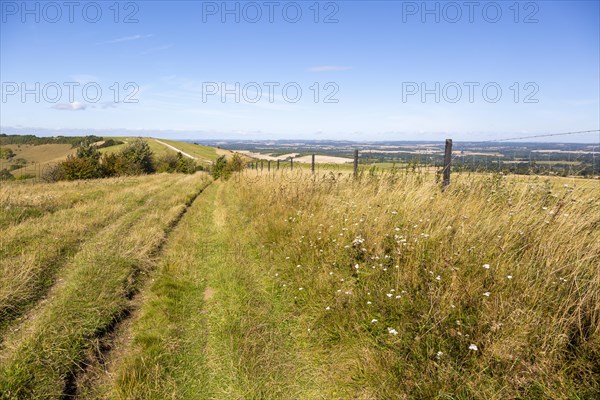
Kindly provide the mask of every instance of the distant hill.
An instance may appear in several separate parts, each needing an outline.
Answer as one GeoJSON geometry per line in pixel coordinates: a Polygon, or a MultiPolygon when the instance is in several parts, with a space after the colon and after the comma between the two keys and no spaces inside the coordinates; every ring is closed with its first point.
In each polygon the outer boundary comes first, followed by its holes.
{"type": "MultiPolygon", "coordinates": [[[[44,170],[50,166],[64,160],[70,155],[75,153],[77,144],[85,140],[98,144],[102,153],[111,153],[119,151],[131,141],[138,138],[132,137],[102,137],[92,136],[70,137],[37,137],[33,135],[4,135],[0,136],[0,148],[6,150],[1,154],[9,154],[9,148],[11,156],[0,158],[0,170],[7,169],[16,177],[39,177],[44,170]],[[104,147],[110,139],[120,144],[104,147]]],[[[198,164],[207,165],[216,160],[219,156],[224,155],[229,158],[233,152],[203,145],[198,145],[191,143],[172,140],[151,138],[141,138],[146,141],[156,157],[169,153],[181,152],[186,156],[194,159],[198,164]]]]}

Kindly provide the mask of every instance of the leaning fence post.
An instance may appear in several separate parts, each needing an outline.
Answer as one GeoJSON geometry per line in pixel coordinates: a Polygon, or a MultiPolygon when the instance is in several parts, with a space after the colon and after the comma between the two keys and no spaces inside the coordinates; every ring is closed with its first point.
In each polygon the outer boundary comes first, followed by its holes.
{"type": "Polygon", "coordinates": [[[451,166],[452,152],[452,139],[446,139],[445,146],[444,162],[442,190],[444,190],[450,183],[451,166]]]}
{"type": "Polygon", "coordinates": [[[311,171],[314,176],[315,170],[315,154],[312,154],[312,160],[311,171]]]}
{"type": "Polygon", "coordinates": [[[354,177],[357,177],[358,169],[358,161],[359,151],[360,150],[356,149],[354,151],[354,156],[353,173],[354,177]]]}

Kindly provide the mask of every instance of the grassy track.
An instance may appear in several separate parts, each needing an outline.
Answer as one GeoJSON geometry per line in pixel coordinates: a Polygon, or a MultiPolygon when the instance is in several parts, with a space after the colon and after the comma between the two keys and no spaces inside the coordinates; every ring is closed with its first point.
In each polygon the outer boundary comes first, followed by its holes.
{"type": "MultiPolygon", "coordinates": [[[[338,170],[313,176],[303,168],[273,174],[250,172],[211,184],[193,204],[170,235],[156,260],[165,232],[198,178],[178,178],[82,242],[78,251],[57,273],[57,282],[46,299],[28,312],[29,319],[15,325],[19,331],[7,333],[0,361],[0,392],[6,398],[55,398],[76,392],[79,398],[116,399],[460,399],[600,399],[600,189],[554,181],[525,181],[494,175],[457,175],[443,194],[431,174],[363,173],[357,181],[338,170]],[[81,385],[73,371],[84,365],[87,354],[102,360],[86,368],[92,379],[81,385]],[[138,308],[126,324],[118,324],[132,308],[130,299],[139,289],[138,308]],[[100,338],[109,331],[117,337],[106,355],[100,338]]],[[[42,220],[81,206],[75,203],[50,213],[23,219],[22,224],[42,220]]]]}
{"type": "Polygon", "coordinates": [[[600,252],[599,192],[543,185],[532,186],[501,177],[481,176],[455,180],[446,194],[426,175],[385,174],[355,182],[342,175],[314,182],[308,173],[290,177],[233,180],[215,186],[175,237],[139,318],[132,328],[133,339],[115,363],[114,375],[102,392],[105,398],[178,398],[201,399],[226,398],[379,399],[431,398],[476,399],[589,399],[600,395],[600,273],[597,268],[600,252]],[[192,237],[186,246],[176,242],[192,237]]]}
{"type": "Polygon", "coordinates": [[[297,398],[306,377],[297,370],[301,365],[297,362],[291,339],[291,325],[284,320],[285,314],[271,281],[264,273],[267,261],[258,257],[261,253],[253,245],[251,235],[244,235],[238,227],[247,222],[242,214],[232,186],[215,183],[194,206],[176,231],[167,247],[158,273],[145,301],[139,320],[132,327],[133,338],[130,346],[115,364],[117,379],[104,389],[105,398],[150,399],[179,398],[192,399],[237,398],[279,398],[290,396],[297,398]]]}
{"type": "Polygon", "coordinates": [[[3,398],[58,398],[69,392],[78,368],[82,366],[85,354],[104,330],[118,322],[127,313],[129,300],[139,287],[141,277],[152,268],[154,254],[163,241],[170,224],[185,208],[185,203],[204,186],[206,181],[197,176],[172,176],[148,194],[143,184],[137,189],[145,193],[135,209],[115,220],[82,246],[60,275],[59,283],[45,303],[40,305],[18,328],[6,335],[0,362],[0,392],[3,398]]]}
{"type": "Polygon", "coordinates": [[[0,193],[0,205],[7,213],[3,220],[6,227],[3,231],[0,249],[0,335],[11,321],[18,317],[43,296],[48,288],[53,284],[56,272],[78,251],[79,247],[103,228],[143,204],[147,198],[158,190],[173,185],[167,176],[163,175],[141,180],[137,179],[114,179],[82,184],[34,185],[15,185],[4,187],[0,193]]]}

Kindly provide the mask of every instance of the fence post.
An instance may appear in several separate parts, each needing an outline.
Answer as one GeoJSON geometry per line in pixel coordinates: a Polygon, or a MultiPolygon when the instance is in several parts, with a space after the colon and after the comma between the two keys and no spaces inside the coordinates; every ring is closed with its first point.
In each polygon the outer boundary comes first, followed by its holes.
{"type": "Polygon", "coordinates": [[[269,173],[270,171],[271,159],[270,161],[269,159],[267,164],[268,170],[269,173]]]}
{"type": "Polygon", "coordinates": [[[293,158],[290,158],[290,169],[292,172],[293,168],[293,158]]]}
{"type": "Polygon", "coordinates": [[[281,169],[280,168],[280,161],[278,158],[277,163],[277,170],[281,169]]]}
{"type": "Polygon", "coordinates": [[[444,190],[450,183],[451,166],[452,152],[452,139],[446,139],[445,146],[444,164],[443,173],[443,177],[442,190],[444,190]]]}
{"type": "Polygon", "coordinates": [[[360,150],[356,149],[354,151],[354,155],[353,172],[353,176],[356,177],[357,177],[358,169],[358,161],[359,151],[360,150]]]}
{"type": "Polygon", "coordinates": [[[261,160],[260,169],[262,173],[264,166],[264,162],[265,161],[261,160]]]}
{"type": "Polygon", "coordinates": [[[314,176],[315,170],[315,154],[312,154],[312,160],[311,171],[314,176]]]}

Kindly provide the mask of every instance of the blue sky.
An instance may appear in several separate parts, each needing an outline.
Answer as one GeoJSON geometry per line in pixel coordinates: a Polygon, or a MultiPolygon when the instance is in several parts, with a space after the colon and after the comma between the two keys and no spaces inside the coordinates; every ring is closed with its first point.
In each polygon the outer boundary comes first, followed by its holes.
{"type": "MultiPolygon", "coordinates": [[[[0,64],[2,87],[1,122],[2,132],[131,134],[135,133],[185,139],[232,138],[263,139],[437,140],[448,136],[460,140],[485,140],[520,135],[588,130],[600,128],[600,9],[598,1],[579,1],[497,2],[426,2],[376,1],[300,2],[224,2],[170,1],[106,2],[76,2],[70,22],[69,8],[61,2],[27,2],[28,15],[21,2],[1,1],[0,64]],[[23,87],[39,94],[39,102],[32,93],[22,98],[23,87]],[[72,100],[69,96],[69,82],[76,82],[72,100]],[[102,89],[102,96],[95,102],[96,87],[102,89]],[[129,93],[137,103],[124,102],[129,93]],[[221,89],[231,91],[223,99],[221,89]]],[[[570,141],[598,142],[598,134],[569,136],[570,141]]]]}

